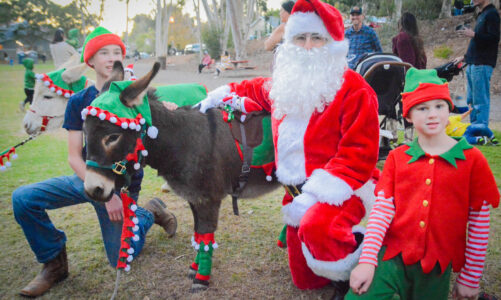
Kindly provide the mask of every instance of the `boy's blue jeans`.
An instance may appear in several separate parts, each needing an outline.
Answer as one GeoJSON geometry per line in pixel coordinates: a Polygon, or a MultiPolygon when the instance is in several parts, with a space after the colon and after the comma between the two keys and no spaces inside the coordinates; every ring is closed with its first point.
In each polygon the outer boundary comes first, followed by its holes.
{"type": "Polygon", "coordinates": [[[493,133],[485,124],[472,124],[467,127],[467,128],[463,135],[466,139],[471,145],[477,144],[477,139],[478,137],[487,136],[488,138],[492,138],[494,134],[493,133]]]}
{"type": "MultiPolygon", "coordinates": [[[[89,203],[93,205],[99,221],[107,257],[111,266],[116,266],[121,244],[121,239],[122,222],[114,222],[110,221],[105,204],[91,200],[85,195],[83,181],[76,175],[53,178],[37,183],[20,187],[13,192],[12,196],[13,210],[16,221],[20,224],[29,243],[39,262],[44,263],[51,261],[62,251],[66,241],[66,236],[64,232],[57,229],[51,221],[46,211],[63,207],[84,203],[89,203]]],[[[139,254],[144,244],[147,232],[154,222],[154,215],[143,208],[138,207],[136,214],[139,220],[137,233],[140,239],[136,242],[132,241],[132,246],[135,250],[134,257],[139,254]]],[[[137,200],[138,194],[132,194],[131,197],[137,200]]]]}
{"type": "Polygon", "coordinates": [[[468,65],[466,69],[467,85],[467,103],[471,105],[473,109],[470,115],[470,120],[472,124],[485,124],[488,128],[490,105],[490,81],[493,70],[492,66],[486,65],[468,65]]]}

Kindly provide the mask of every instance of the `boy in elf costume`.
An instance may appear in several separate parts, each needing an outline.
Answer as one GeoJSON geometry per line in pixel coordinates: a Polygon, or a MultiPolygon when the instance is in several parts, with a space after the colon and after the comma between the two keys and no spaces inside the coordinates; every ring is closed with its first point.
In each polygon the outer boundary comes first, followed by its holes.
{"type": "Polygon", "coordinates": [[[417,139],[390,152],[385,164],[382,176],[376,187],[376,202],[370,215],[359,264],[351,273],[350,282],[351,290],[345,299],[392,299],[394,294],[399,294],[402,299],[447,299],[451,270],[459,273],[453,291],[453,297],[461,299],[475,299],[478,294],[487,249],[489,228],[489,206],[498,207],[500,196],[492,173],[485,158],[480,151],[472,146],[463,138],[455,139],[446,135],[445,131],[448,121],[449,112],[453,107],[447,83],[437,77],[436,70],[419,70],[412,68],[407,72],[404,90],[402,96],[404,117],[413,124],[418,133],[417,139]]]}
{"type": "MultiPolygon", "coordinates": [[[[111,74],[114,61],[122,61],[125,56],[125,46],[119,37],[102,27],[98,27],[89,35],[84,43],[84,49],[81,60],[94,69],[96,76],[96,84],[85,89],[71,96],[66,109],[63,127],[68,130],[68,161],[75,174],[70,176],[63,176],[46,180],[42,182],[20,187],[13,192],[12,199],[14,215],[17,221],[21,226],[29,243],[39,262],[44,264],[42,271],[19,293],[23,296],[32,297],[40,296],[48,290],[56,283],[65,279],[68,275],[68,266],[65,243],[66,237],[63,231],[57,229],[50,220],[46,210],[84,203],[90,203],[94,206],[99,222],[106,252],[110,265],[116,266],[121,245],[122,219],[123,219],[122,202],[117,194],[113,195],[110,201],[103,203],[95,202],[86,196],[84,190],[84,181],[86,174],[86,149],[83,143],[83,122],[80,111],[91,104],[98,95],[104,84],[111,74]]],[[[146,204],[144,208],[138,207],[136,213],[138,220],[138,240],[132,240],[133,256],[138,256],[144,244],[146,234],[153,223],[161,225],[169,236],[174,236],[177,226],[177,222],[175,216],[167,211],[164,204],[158,199],[154,199],[146,204]]],[[[129,189],[131,198],[137,200],[141,186],[143,171],[132,177],[129,189]]]]}

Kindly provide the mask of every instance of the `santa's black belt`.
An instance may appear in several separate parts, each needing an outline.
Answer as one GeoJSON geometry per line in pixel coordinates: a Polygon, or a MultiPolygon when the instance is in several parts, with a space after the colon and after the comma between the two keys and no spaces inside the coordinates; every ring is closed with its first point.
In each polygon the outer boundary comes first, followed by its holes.
{"type": "Polygon", "coordinates": [[[287,192],[290,196],[294,198],[300,194],[301,194],[304,183],[296,185],[284,185],[284,187],[287,192]]]}

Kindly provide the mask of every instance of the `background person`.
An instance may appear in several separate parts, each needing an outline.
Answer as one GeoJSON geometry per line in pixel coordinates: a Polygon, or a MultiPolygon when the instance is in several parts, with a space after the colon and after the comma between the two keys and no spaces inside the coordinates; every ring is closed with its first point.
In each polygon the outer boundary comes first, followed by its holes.
{"type": "Polygon", "coordinates": [[[61,29],[57,29],[54,35],[54,38],[52,42],[49,46],[50,47],[50,51],[56,70],[60,68],[60,66],[66,62],[72,56],[78,52],[64,40],[64,31],[61,29]]]}
{"type": "Polygon", "coordinates": [[[426,69],[427,59],[422,40],[419,34],[417,21],[414,15],[408,12],[402,14],[398,24],[399,24],[400,33],[392,39],[392,49],[393,53],[401,58],[405,62],[409,63],[418,69],[426,69]]]}
{"type": "Polygon", "coordinates": [[[221,56],[220,63],[216,65],[216,74],[214,75],[218,76],[222,73],[221,72],[227,69],[231,69],[232,68],[231,59],[229,54],[228,51],[225,51],[221,56]]]}
{"type": "Polygon", "coordinates": [[[490,0],[474,0],[473,2],[481,11],[477,18],[474,30],[466,27],[458,32],[461,36],[470,37],[470,41],[466,55],[455,59],[456,62],[464,61],[468,64],[466,68],[467,86],[467,104],[473,107],[470,117],[471,124],[483,124],[488,127],[489,123],[490,103],[490,81],[493,70],[495,68],[498,54],[498,46],[500,39],[500,17],[498,12],[494,5],[490,4],[490,0]]]}
{"type": "Polygon", "coordinates": [[[282,41],[285,26],[294,5],[294,1],[287,1],[281,4],[280,13],[280,18],[281,24],[276,27],[272,32],[266,41],[264,42],[265,50],[270,51],[274,51],[275,49],[282,41]]]}
{"type": "MultiPolygon", "coordinates": [[[[68,264],[66,250],[66,236],[64,232],[56,228],[49,217],[46,211],[68,206],[85,203],[92,204],[98,217],[106,253],[110,265],[115,268],[121,246],[121,237],[123,213],[122,202],[118,195],[114,194],[109,202],[103,203],[94,201],[87,197],[84,191],[84,181],[86,173],[86,166],[85,162],[86,150],[84,145],[83,124],[81,113],[98,95],[104,84],[111,75],[114,61],[122,61],[125,56],[125,46],[118,36],[101,27],[97,27],[86,39],[82,56],[82,61],[86,62],[94,71],[96,76],[96,84],[85,89],[71,96],[66,109],[63,127],[68,130],[68,161],[75,174],[70,176],[63,176],[46,180],[41,182],[19,187],[12,193],[12,201],[14,216],[21,227],[29,244],[37,259],[43,266],[41,272],[26,286],[21,290],[20,295],[28,297],[36,297],[42,295],[55,284],[67,278],[68,274],[68,264]]],[[[177,227],[175,216],[167,211],[163,203],[158,199],[153,199],[146,204],[144,208],[138,207],[136,213],[138,220],[138,241],[131,240],[131,246],[136,251],[132,254],[135,258],[142,250],[147,232],[154,222],[162,226],[169,236],[174,235],[177,227]]],[[[138,200],[143,174],[142,170],[132,176],[129,188],[131,198],[138,200]]]]}
{"type": "Polygon", "coordinates": [[[356,65],[361,57],[365,54],[372,53],[382,52],[382,48],[378,37],[373,28],[363,24],[363,21],[365,17],[361,7],[355,6],[350,10],[350,19],[353,25],[345,31],[345,36],[348,41],[349,39],[348,65],[351,69],[355,69],[356,65]]]}
{"type": "Polygon", "coordinates": [[[202,59],[201,64],[199,64],[198,68],[198,72],[201,73],[204,67],[210,68],[210,66],[213,62],[212,58],[211,57],[206,50],[205,52],[204,50],[204,55],[202,59]]]}
{"type": "Polygon", "coordinates": [[[25,106],[28,102],[31,106],[33,100],[35,81],[35,74],[33,70],[34,68],[34,61],[30,58],[27,58],[23,59],[22,63],[26,70],[25,72],[24,81],[24,91],[26,95],[25,101],[21,101],[19,105],[21,112],[24,112],[25,108],[25,106]]]}
{"type": "Polygon", "coordinates": [[[446,134],[452,137],[464,137],[471,144],[485,145],[489,143],[493,145],[498,145],[499,141],[495,137],[493,132],[487,127],[483,124],[473,124],[464,122],[471,112],[472,108],[470,107],[468,111],[460,115],[453,115],[449,117],[449,122],[446,128],[446,134]]]}

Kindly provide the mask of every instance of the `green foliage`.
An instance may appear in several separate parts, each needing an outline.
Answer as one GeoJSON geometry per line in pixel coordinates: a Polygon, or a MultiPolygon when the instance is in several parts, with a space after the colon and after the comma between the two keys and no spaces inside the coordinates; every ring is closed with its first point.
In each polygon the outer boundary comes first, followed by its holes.
{"type": "Polygon", "coordinates": [[[433,52],[435,57],[444,59],[448,59],[453,52],[453,50],[448,47],[444,45],[443,45],[434,49],[433,52]]]}
{"type": "Polygon", "coordinates": [[[202,41],[206,46],[210,56],[215,59],[219,59],[222,49],[220,42],[220,37],[221,37],[223,33],[215,29],[208,27],[210,26],[205,26],[202,30],[202,41]]]}
{"type": "Polygon", "coordinates": [[[442,1],[432,0],[403,0],[402,12],[409,12],[413,14],[420,19],[437,19],[440,13],[442,1]]]}

